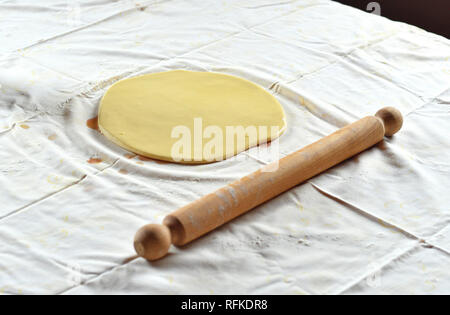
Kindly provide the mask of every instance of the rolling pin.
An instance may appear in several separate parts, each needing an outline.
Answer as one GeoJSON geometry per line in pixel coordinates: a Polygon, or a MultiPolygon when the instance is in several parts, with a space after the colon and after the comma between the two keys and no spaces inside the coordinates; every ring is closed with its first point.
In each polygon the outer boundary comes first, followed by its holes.
{"type": "Polygon", "coordinates": [[[369,116],[349,125],[322,139],[279,160],[277,169],[266,173],[263,168],[191,203],[166,216],[161,225],[155,224],[146,225],[137,232],[134,242],[134,246],[138,255],[150,261],[154,261],[163,257],[167,254],[171,245],[182,246],[196,239],[301,183],[315,176],[369,148],[382,141],[384,136],[391,136],[400,130],[403,124],[403,119],[401,114],[396,108],[386,107],[377,112],[375,116],[369,116]]]}

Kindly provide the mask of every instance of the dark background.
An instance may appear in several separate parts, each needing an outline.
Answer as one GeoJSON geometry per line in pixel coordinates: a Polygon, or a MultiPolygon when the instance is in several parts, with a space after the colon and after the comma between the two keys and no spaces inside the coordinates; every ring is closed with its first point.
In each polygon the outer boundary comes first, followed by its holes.
{"type": "Polygon", "coordinates": [[[450,38],[450,0],[334,0],[336,1],[345,4],[367,11],[367,5],[371,2],[378,2],[381,7],[381,15],[392,20],[404,22],[417,26],[431,32],[450,38]]]}

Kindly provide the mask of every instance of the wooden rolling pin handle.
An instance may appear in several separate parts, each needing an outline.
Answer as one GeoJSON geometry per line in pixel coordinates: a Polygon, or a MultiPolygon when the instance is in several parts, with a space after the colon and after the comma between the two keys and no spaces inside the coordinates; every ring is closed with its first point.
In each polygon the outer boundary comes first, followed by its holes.
{"type": "Polygon", "coordinates": [[[179,246],[184,245],[280,194],[382,141],[384,136],[391,136],[401,129],[403,122],[402,114],[393,107],[382,108],[375,116],[368,116],[308,146],[281,159],[278,163],[278,167],[270,172],[263,168],[189,204],[179,209],[166,217],[161,225],[153,224],[142,227],[135,236],[134,246],[138,255],[151,261],[164,257],[168,252],[171,244],[179,246]]]}

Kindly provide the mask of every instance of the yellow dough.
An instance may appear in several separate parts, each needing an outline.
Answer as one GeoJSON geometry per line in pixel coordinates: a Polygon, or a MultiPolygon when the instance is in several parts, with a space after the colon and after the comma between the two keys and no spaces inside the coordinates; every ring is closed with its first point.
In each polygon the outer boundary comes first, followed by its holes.
{"type": "Polygon", "coordinates": [[[178,70],[145,75],[121,81],[113,85],[106,93],[101,102],[99,112],[99,128],[106,137],[125,149],[146,157],[189,164],[207,163],[227,158],[253,146],[270,141],[280,136],[286,128],[285,114],[281,105],[271,94],[252,82],[225,74],[178,70]],[[239,145],[238,133],[231,133],[233,127],[238,129],[249,128],[245,131],[257,130],[257,135],[253,137],[247,135],[244,145],[239,145]],[[189,140],[190,147],[180,146],[180,142],[189,140]],[[174,155],[174,146],[179,153],[174,155]],[[233,144],[231,138],[236,139],[233,144]]]}

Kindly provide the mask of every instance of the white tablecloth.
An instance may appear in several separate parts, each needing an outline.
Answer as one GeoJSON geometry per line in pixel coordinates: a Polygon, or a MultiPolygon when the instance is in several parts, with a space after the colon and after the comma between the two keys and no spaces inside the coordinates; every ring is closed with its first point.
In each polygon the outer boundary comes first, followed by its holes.
{"type": "Polygon", "coordinates": [[[52,0],[1,0],[0,11],[0,293],[89,294],[94,293],[181,294],[329,294],[450,293],[450,40],[418,29],[326,0],[226,0],[74,1],[52,0]],[[169,256],[153,264],[135,257],[132,242],[136,229],[149,222],[158,223],[168,213],[261,167],[264,163],[243,152],[243,158],[194,167],[125,158],[125,152],[85,125],[87,120],[95,117],[102,94],[117,80],[141,74],[173,69],[212,71],[240,76],[259,84],[275,95],[285,109],[289,127],[280,140],[281,155],[286,155],[384,106],[396,106],[405,115],[405,127],[393,138],[294,189],[183,248],[172,248],[169,256]]]}

